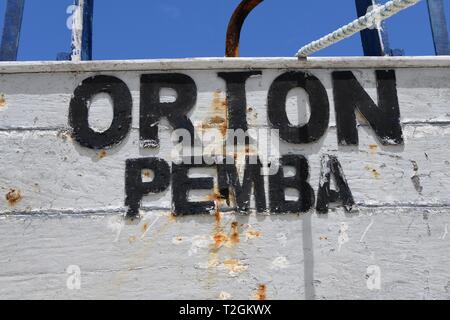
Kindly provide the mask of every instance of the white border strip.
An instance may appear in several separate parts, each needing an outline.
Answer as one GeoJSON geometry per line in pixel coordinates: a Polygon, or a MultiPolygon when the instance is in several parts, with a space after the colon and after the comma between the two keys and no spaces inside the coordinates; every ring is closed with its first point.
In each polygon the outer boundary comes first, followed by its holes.
{"type": "Polygon", "coordinates": [[[54,73],[77,72],[103,72],[136,71],[160,71],[183,70],[202,70],[245,69],[250,70],[255,69],[259,70],[274,69],[371,69],[377,68],[382,69],[390,68],[394,69],[403,68],[441,68],[450,67],[450,56],[424,56],[422,57],[356,57],[310,58],[306,60],[300,60],[296,58],[210,58],[188,59],[153,60],[94,61],[76,62],[65,61],[25,62],[0,62],[0,74],[27,73],[54,73]]]}

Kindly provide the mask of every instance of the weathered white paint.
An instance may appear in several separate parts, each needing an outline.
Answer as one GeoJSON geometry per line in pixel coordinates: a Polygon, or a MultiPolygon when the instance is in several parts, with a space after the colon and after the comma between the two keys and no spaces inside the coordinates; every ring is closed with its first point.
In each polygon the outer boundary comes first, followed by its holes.
{"type": "MultiPolygon", "coordinates": [[[[292,59],[215,59],[164,61],[66,63],[0,63],[0,156],[0,231],[2,246],[0,253],[0,298],[81,298],[252,299],[265,284],[268,299],[321,299],[344,298],[373,299],[385,298],[446,299],[450,297],[450,265],[448,228],[450,208],[450,164],[447,153],[450,142],[450,114],[447,107],[450,100],[450,58],[368,58],[312,59],[302,63],[292,59]],[[184,72],[195,80],[199,90],[198,101],[191,119],[200,126],[214,115],[225,116],[216,107],[224,101],[225,83],[216,76],[216,70],[263,69],[263,76],[253,77],[247,83],[248,120],[251,128],[268,128],[266,104],[268,86],[280,73],[297,68],[311,72],[321,80],[327,89],[331,105],[330,129],[319,143],[303,146],[280,143],[281,153],[295,152],[307,156],[311,166],[311,184],[316,191],[319,184],[320,154],[336,154],[340,160],[359,209],[356,213],[346,214],[338,209],[323,217],[315,214],[275,216],[236,216],[228,212],[222,214],[219,221],[209,216],[171,217],[170,192],[146,198],[143,220],[133,224],[123,221],[124,203],[124,168],[126,159],[156,155],[169,161],[173,145],[169,139],[171,130],[167,124],[162,125],[161,138],[164,142],[160,150],[141,150],[138,138],[139,74],[164,71],[184,72]],[[372,68],[396,68],[400,105],[406,142],[404,147],[379,147],[372,131],[366,125],[359,128],[360,146],[353,148],[338,147],[329,67],[352,70],[372,97],[376,99],[375,81],[372,68]],[[74,89],[83,79],[96,74],[114,75],[125,81],[132,92],[134,128],[124,143],[106,153],[87,150],[73,142],[68,129],[68,105],[74,89]],[[66,273],[68,266],[79,266],[81,270],[81,290],[69,290],[65,284],[71,275],[66,273]],[[12,206],[3,196],[12,188],[20,191],[21,200],[12,206]],[[238,220],[239,242],[230,240],[231,224],[238,220]],[[373,270],[380,270],[381,286],[379,291],[367,282],[377,283],[373,270]],[[227,240],[217,244],[217,234],[227,240]]],[[[111,111],[106,99],[98,99],[89,119],[94,127],[106,124],[111,111]]],[[[295,95],[288,102],[289,118],[298,119],[295,95]]],[[[300,104],[306,100],[298,93],[300,104]]]]}

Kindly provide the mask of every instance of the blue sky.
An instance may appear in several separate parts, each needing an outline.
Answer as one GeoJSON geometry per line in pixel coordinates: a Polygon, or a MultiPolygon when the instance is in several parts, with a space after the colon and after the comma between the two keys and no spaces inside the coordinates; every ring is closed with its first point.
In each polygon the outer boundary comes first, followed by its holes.
{"type": "MultiPolygon", "coordinates": [[[[223,56],[226,30],[229,18],[240,0],[95,0],[94,33],[94,59],[131,59],[223,56]]],[[[301,46],[322,36],[356,17],[354,0],[265,0],[249,17],[244,28],[241,41],[241,56],[293,56],[301,46]]],[[[69,16],[65,10],[74,0],[27,0],[19,54],[19,60],[55,60],[58,52],[69,51],[70,43],[70,31],[66,26],[66,21],[69,16]]],[[[426,4],[423,0],[419,5],[408,10],[389,20],[388,27],[392,48],[403,48],[407,55],[433,55],[434,52],[426,4]]],[[[360,37],[357,35],[320,52],[315,56],[339,56],[362,55],[360,37]]],[[[6,0],[0,0],[0,23],[2,26],[6,0]]],[[[445,9],[450,20],[450,2],[445,9]]]]}

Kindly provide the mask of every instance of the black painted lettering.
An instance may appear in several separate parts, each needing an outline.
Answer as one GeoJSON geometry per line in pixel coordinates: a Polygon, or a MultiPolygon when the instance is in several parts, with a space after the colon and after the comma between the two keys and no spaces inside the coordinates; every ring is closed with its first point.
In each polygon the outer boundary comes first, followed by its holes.
{"type": "Polygon", "coordinates": [[[218,76],[226,81],[227,87],[228,120],[228,128],[231,130],[235,130],[240,129],[246,131],[248,130],[247,117],[247,110],[246,89],[245,85],[248,78],[254,75],[260,75],[263,73],[259,71],[254,71],[250,72],[224,72],[218,73],[218,76]]]}
{"type": "Polygon", "coordinates": [[[166,190],[170,185],[170,167],[164,160],[156,158],[142,158],[140,159],[131,159],[126,161],[126,176],[125,180],[126,196],[126,200],[125,204],[128,208],[127,217],[132,218],[138,216],[142,198],[146,195],[153,193],[160,193],[166,190]],[[149,170],[153,172],[153,180],[150,182],[143,182],[142,176],[143,174],[143,170],[149,170]]]}
{"type": "Polygon", "coordinates": [[[352,194],[346,179],[341,165],[336,156],[324,155],[321,161],[321,173],[316,208],[317,212],[323,214],[328,213],[330,203],[335,203],[337,202],[342,203],[347,212],[350,212],[355,204],[352,194]],[[331,190],[330,186],[332,177],[335,180],[336,190],[331,190]]]}
{"type": "Polygon", "coordinates": [[[359,142],[355,112],[356,108],[364,117],[370,125],[383,145],[401,145],[404,141],[401,125],[399,104],[397,92],[395,70],[383,71],[376,71],[378,99],[378,105],[374,102],[350,71],[337,71],[332,73],[333,81],[333,88],[336,113],[338,139],[339,145],[358,145],[359,142]]]}
{"type": "Polygon", "coordinates": [[[69,123],[72,128],[74,139],[81,145],[87,148],[97,150],[110,148],[122,142],[129,132],[131,127],[132,119],[132,99],[131,94],[126,84],[121,80],[115,77],[99,75],[85,80],[76,88],[70,103],[69,116],[69,123]],[[113,119],[110,128],[103,132],[98,132],[90,128],[88,119],[89,115],[89,107],[95,95],[105,93],[111,97],[114,112],[113,119]]]}
{"type": "Polygon", "coordinates": [[[291,143],[300,144],[312,143],[320,139],[324,134],[328,128],[329,120],[329,103],[327,93],[319,79],[312,75],[302,72],[289,72],[280,76],[274,81],[269,90],[268,97],[268,116],[272,127],[279,130],[281,139],[291,143]],[[286,111],[286,102],[289,91],[296,88],[303,88],[309,96],[311,111],[311,115],[308,123],[302,126],[295,126],[290,123],[286,111]]]}
{"type": "Polygon", "coordinates": [[[285,155],[280,160],[280,168],[277,174],[269,176],[269,182],[270,204],[271,212],[280,214],[289,213],[300,213],[309,211],[313,207],[315,199],[314,191],[313,190],[308,182],[309,176],[309,165],[307,159],[300,155],[285,155]],[[295,189],[299,192],[299,197],[297,201],[287,201],[285,196],[286,190],[290,188],[295,189]],[[284,167],[289,167],[294,167],[296,171],[295,175],[291,177],[284,177],[284,167]]]}
{"type": "Polygon", "coordinates": [[[262,165],[259,159],[258,159],[256,164],[250,164],[250,158],[247,156],[245,170],[242,183],[241,184],[236,166],[228,164],[218,165],[218,179],[219,187],[222,198],[226,199],[228,204],[230,204],[231,193],[233,195],[237,209],[241,213],[249,213],[250,205],[250,198],[253,186],[257,212],[266,212],[266,201],[264,181],[264,177],[262,174],[262,165]]]}
{"type": "Polygon", "coordinates": [[[145,148],[154,148],[159,147],[159,138],[158,131],[160,118],[167,118],[169,122],[174,129],[185,129],[191,134],[191,142],[194,143],[194,127],[191,121],[188,117],[188,114],[195,105],[197,98],[197,88],[193,79],[186,75],[182,74],[146,74],[141,76],[141,90],[140,113],[140,132],[141,146],[145,148]],[[177,95],[175,102],[161,102],[160,91],[164,88],[168,88],[173,89],[177,95]]]}
{"type": "Polygon", "coordinates": [[[175,215],[184,215],[207,214],[212,213],[215,208],[215,203],[212,201],[196,202],[190,202],[188,198],[191,190],[212,190],[214,187],[214,179],[210,177],[200,178],[189,178],[189,170],[195,168],[211,168],[211,166],[201,165],[172,164],[172,194],[173,210],[175,215]]]}

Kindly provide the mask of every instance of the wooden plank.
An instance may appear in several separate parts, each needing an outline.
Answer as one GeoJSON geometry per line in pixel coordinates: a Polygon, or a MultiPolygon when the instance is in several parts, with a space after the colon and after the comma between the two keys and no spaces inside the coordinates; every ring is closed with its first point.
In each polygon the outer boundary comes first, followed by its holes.
{"type": "Polygon", "coordinates": [[[365,209],[358,215],[349,216],[339,211],[322,218],[316,215],[293,215],[268,217],[223,215],[222,221],[216,222],[208,216],[170,218],[167,211],[149,213],[138,225],[123,225],[121,218],[113,215],[103,216],[4,217],[0,219],[0,233],[2,237],[2,248],[0,278],[0,297],[8,299],[217,299],[226,292],[233,299],[255,299],[258,287],[266,285],[267,299],[414,299],[446,299],[450,298],[448,272],[450,267],[448,227],[450,223],[449,209],[398,208],[365,209]],[[239,221],[239,243],[230,243],[217,248],[214,239],[219,224],[227,235],[231,231],[231,222],[239,221]],[[67,286],[74,274],[65,272],[69,266],[78,266],[81,272],[80,289],[70,290],[67,286]],[[379,275],[380,285],[376,286],[379,275]]]}
{"type": "MultiPolygon", "coordinates": [[[[20,202],[12,206],[2,197],[0,204],[0,213],[38,213],[67,212],[71,213],[96,212],[124,212],[125,164],[126,160],[148,156],[157,156],[171,163],[174,145],[170,143],[164,143],[159,151],[145,151],[139,148],[139,134],[135,129],[125,143],[119,148],[108,151],[92,151],[80,147],[63,131],[16,131],[0,132],[2,161],[2,174],[0,178],[0,194],[6,195],[11,189],[20,190],[22,198],[20,202]]],[[[296,146],[281,142],[280,147],[280,154],[299,154],[307,156],[311,167],[310,183],[317,193],[320,175],[320,158],[324,153],[337,155],[342,165],[356,202],[362,207],[375,206],[450,206],[450,176],[447,155],[441,152],[450,142],[450,126],[432,125],[409,125],[404,128],[406,143],[404,148],[377,146],[377,142],[370,130],[360,129],[360,147],[347,149],[337,146],[336,130],[331,128],[324,139],[319,143],[306,146],[296,146]],[[415,174],[414,163],[418,166],[422,191],[418,192],[412,178],[415,174]]],[[[165,193],[147,196],[144,205],[149,208],[160,208],[170,211],[172,207],[170,187],[165,193]]],[[[170,141],[171,132],[164,130],[161,134],[162,141],[170,141]]],[[[202,193],[204,202],[215,192],[211,189],[202,193]]],[[[217,172],[208,172],[206,176],[217,177],[217,172]]]]}
{"type": "MultiPolygon", "coordinates": [[[[69,110],[68,106],[74,90],[81,81],[95,73],[56,73],[50,75],[46,73],[32,75],[19,73],[12,75],[8,74],[0,75],[0,87],[6,101],[7,105],[0,113],[0,130],[15,129],[63,129],[67,127],[68,114],[69,110]],[[23,88],[19,85],[25,81],[30,84],[23,88]]],[[[449,69],[443,68],[423,68],[419,71],[414,69],[400,69],[396,71],[398,96],[401,110],[401,118],[403,123],[438,123],[450,121],[450,114],[448,110],[448,102],[450,98],[450,88],[447,84],[450,79],[449,69]],[[415,76],[420,72],[420,77],[415,76]]],[[[196,110],[192,115],[192,122],[202,122],[211,110],[216,94],[220,99],[225,100],[226,85],[224,81],[220,79],[214,71],[186,71],[181,69],[173,71],[185,73],[194,79],[199,90],[197,99],[196,110]]],[[[267,126],[268,122],[266,106],[267,102],[267,91],[275,78],[287,70],[266,70],[259,76],[254,76],[246,82],[248,107],[253,107],[253,113],[246,116],[253,127],[267,126]]],[[[138,128],[139,116],[139,77],[143,72],[107,72],[125,81],[130,89],[133,99],[133,125],[138,128]]],[[[310,70],[313,75],[320,79],[326,89],[330,103],[330,126],[335,125],[335,112],[332,88],[331,74],[329,70],[310,70]]],[[[354,74],[373,100],[377,101],[376,83],[374,70],[358,69],[354,74]]],[[[295,106],[296,96],[290,96],[289,105],[287,111],[290,119],[298,119],[298,113],[295,106]]],[[[101,113],[112,109],[107,105],[102,107],[98,105],[98,113],[96,117],[101,119],[101,113]]],[[[297,99],[302,97],[300,91],[297,99]]]]}
{"type": "Polygon", "coordinates": [[[17,56],[19,45],[20,34],[22,22],[25,0],[7,0],[2,38],[0,50],[0,61],[13,61],[17,60],[17,56]]]}
{"type": "MultiPolygon", "coordinates": [[[[314,59],[299,64],[290,59],[206,59],[198,60],[28,64],[0,64],[0,153],[2,161],[0,176],[0,231],[3,248],[0,258],[0,298],[29,298],[44,299],[65,298],[212,299],[216,298],[251,299],[265,295],[269,299],[449,299],[448,229],[450,208],[450,164],[447,153],[450,137],[449,100],[450,58],[314,59]],[[276,95],[294,82],[285,80],[273,89],[278,78],[293,75],[310,79],[309,86],[322,84],[324,90],[300,89],[301,81],[296,82],[283,101],[291,125],[326,125],[315,141],[287,142],[287,138],[302,138],[302,134],[281,138],[283,126],[273,133],[271,160],[292,155],[304,156],[309,167],[309,177],[300,177],[293,186],[303,183],[302,190],[284,189],[297,171],[287,163],[279,175],[265,172],[247,203],[250,209],[244,214],[235,208],[233,195],[229,206],[224,200],[217,166],[196,168],[187,172],[188,179],[211,177],[212,184],[204,190],[189,191],[187,201],[212,201],[209,215],[177,210],[179,187],[189,183],[176,169],[176,139],[171,123],[164,119],[158,121],[159,148],[145,148],[142,136],[151,125],[145,126],[139,116],[160,103],[184,101],[182,107],[193,101],[184,96],[190,84],[195,83],[196,97],[193,108],[185,115],[192,121],[196,135],[216,133],[218,138],[207,146],[224,150],[224,129],[230,129],[236,107],[244,106],[249,130],[268,132],[275,127],[273,104],[276,95]],[[132,115],[130,131],[118,145],[95,147],[83,145],[73,115],[82,108],[69,110],[70,102],[81,98],[78,86],[95,76],[114,94],[113,86],[122,85],[121,94],[115,97],[116,105],[132,115]],[[159,175],[165,168],[151,172],[130,167],[130,159],[161,158],[169,167],[167,176],[156,193],[144,197],[138,211],[140,219],[123,219],[131,209],[125,195],[135,196],[139,190],[130,188],[130,168],[139,173],[133,183],[162,181],[159,175]],[[401,126],[403,143],[398,142],[393,130],[382,144],[379,138],[381,126],[367,110],[367,105],[383,114],[388,107],[395,109],[398,98],[400,117],[392,116],[401,126]],[[315,198],[307,213],[274,206],[280,189],[284,191],[282,200],[295,201],[308,185],[312,188],[315,198]],[[353,113],[342,122],[345,109],[355,104],[368,120],[358,116],[358,144],[346,145],[337,137],[351,125],[353,113]],[[355,204],[350,212],[345,211],[352,205],[333,201],[331,190],[329,214],[322,214],[319,201],[326,201],[323,191],[328,184],[336,192],[348,189],[355,204]],[[161,77],[175,77],[183,86],[178,92],[165,81],[149,103],[145,79],[161,73],[161,77]],[[226,82],[224,72],[254,72],[242,87],[226,82]],[[257,213],[263,196],[267,211],[257,213]],[[324,106],[327,98],[330,106],[329,124],[324,106]],[[396,65],[400,66],[389,72],[376,72],[396,65]],[[348,97],[341,97],[348,87],[352,90],[348,97]],[[347,79],[351,74],[360,88],[347,79]],[[80,270],[81,283],[74,276],[80,270]]],[[[87,121],[92,131],[103,132],[115,121],[109,96],[103,92],[91,101],[87,121]]],[[[240,160],[257,152],[266,166],[264,149],[256,150],[252,144],[227,153],[236,156],[236,175],[242,180],[245,169],[240,160]]],[[[306,138],[310,139],[317,128],[312,126],[306,138]]],[[[308,198],[302,193],[300,199],[307,205],[308,198]]],[[[169,118],[187,111],[178,109],[169,118]]],[[[129,127],[126,122],[119,131],[129,127]]]]}

